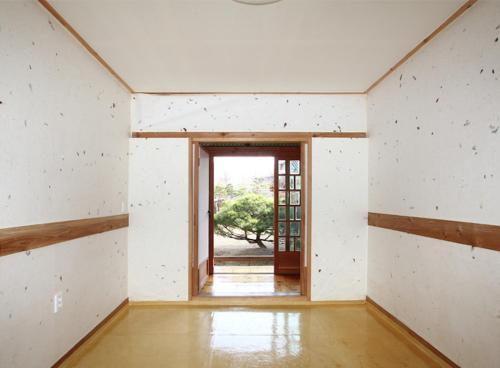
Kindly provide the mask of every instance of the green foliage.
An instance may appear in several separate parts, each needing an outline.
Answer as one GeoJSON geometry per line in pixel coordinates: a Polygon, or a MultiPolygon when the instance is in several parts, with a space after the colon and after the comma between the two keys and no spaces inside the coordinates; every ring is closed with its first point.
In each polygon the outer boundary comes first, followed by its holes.
{"type": "Polygon", "coordinates": [[[264,196],[252,193],[247,193],[235,199],[225,202],[218,213],[215,214],[214,219],[215,230],[216,234],[227,237],[240,240],[246,240],[252,243],[256,243],[261,247],[265,247],[263,242],[271,237],[273,232],[274,218],[274,206],[273,199],[264,197],[264,196]]]}
{"type": "Polygon", "coordinates": [[[274,193],[273,186],[273,181],[269,182],[270,181],[266,181],[266,178],[254,178],[250,186],[250,192],[257,194],[260,194],[269,197],[273,197],[274,193]]]}
{"type": "Polygon", "coordinates": [[[245,192],[245,188],[240,187],[238,188],[234,188],[234,186],[230,183],[229,183],[225,185],[216,184],[214,190],[214,192],[215,198],[219,199],[223,199],[225,200],[234,198],[243,195],[245,192]]]}

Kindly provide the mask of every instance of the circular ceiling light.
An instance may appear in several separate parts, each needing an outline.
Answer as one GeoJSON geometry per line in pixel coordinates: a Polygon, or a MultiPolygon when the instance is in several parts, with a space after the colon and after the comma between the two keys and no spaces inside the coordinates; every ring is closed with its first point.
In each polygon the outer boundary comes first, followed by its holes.
{"type": "Polygon", "coordinates": [[[253,5],[265,5],[275,3],[280,1],[282,0],[232,0],[234,1],[242,4],[253,5]]]}

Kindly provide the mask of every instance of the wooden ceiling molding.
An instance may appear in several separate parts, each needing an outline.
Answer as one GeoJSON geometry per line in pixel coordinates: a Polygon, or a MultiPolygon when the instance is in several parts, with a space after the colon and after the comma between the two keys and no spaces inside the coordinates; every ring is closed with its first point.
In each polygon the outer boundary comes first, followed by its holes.
{"type": "Polygon", "coordinates": [[[463,5],[448,18],[437,28],[428,36],[418,44],[401,59],[392,67],[385,73],[368,87],[364,93],[367,94],[383,81],[386,78],[401,66],[407,61],[423,47],[427,44],[449,25],[463,14],[479,0],[467,0],[463,5]]]}
{"type": "Polygon", "coordinates": [[[72,34],[81,45],[110,73],[114,76],[123,87],[131,94],[136,93],[130,86],[90,45],[66,20],[60,13],[55,10],[50,4],[47,0],[38,0],[41,5],[51,14],[52,14],[57,21],[71,34],[72,34]]]}
{"type": "Polygon", "coordinates": [[[376,80],[364,91],[356,92],[343,91],[317,92],[302,92],[298,91],[294,92],[280,91],[264,92],[266,91],[247,91],[235,92],[229,91],[207,92],[194,91],[190,92],[174,91],[157,92],[153,91],[138,91],[128,84],[123,77],[118,74],[111,66],[81,35],[47,0],[37,0],[69,33],[73,35],[80,44],[112,75],[116,78],[121,85],[131,94],[142,93],[140,94],[163,95],[196,95],[219,94],[258,94],[281,95],[285,94],[296,95],[362,95],[367,94],[371,91],[392,73],[396,70],[433,39],[450,24],[462,15],[478,1],[476,0],[468,0],[432,32],[385,73],[376,80]]]}

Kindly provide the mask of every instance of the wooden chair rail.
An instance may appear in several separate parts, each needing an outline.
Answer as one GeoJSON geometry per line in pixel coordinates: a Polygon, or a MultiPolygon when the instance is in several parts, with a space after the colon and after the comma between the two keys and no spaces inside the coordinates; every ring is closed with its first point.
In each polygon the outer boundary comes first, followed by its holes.
{"type": "Polygon", "coordinates": [[[0,256],[26,251],[78,238],[122,228],[128,226],[129,222],[129,215],[127,214],[113,216],[92,218],[42,224],[0,229],[0,256]]]}
{"type": "Polygon", "coordinates": [[[500,251],[500,226],[436,219],[394,215],[370,212],[368,216],[368,224],[372,226],[384,228],[418,235],[447,241],[479,247],[492,250],[500,251]]]}

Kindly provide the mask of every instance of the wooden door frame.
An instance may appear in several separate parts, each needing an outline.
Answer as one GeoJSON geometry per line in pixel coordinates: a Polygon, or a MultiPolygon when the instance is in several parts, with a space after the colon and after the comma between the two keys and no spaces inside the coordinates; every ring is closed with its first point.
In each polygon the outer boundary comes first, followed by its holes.
{"type": "MultiPolygon", "coordinates": [[[[215,146],[203,147],[204,151],[208,153],[209,157],[209,209],[210,213],[209,222],[209,252],[208,270],[209,274],[214,274],[214,186],[214,157],[274,157],[281,155],[288,150],[291,151],[301,150],[301,145],[296,146],[215,146]]],[[[273,202],[276,211],[276,192],[273,195],[273,202]]],[[[276,189],[277,186],[277,177],[275,177],[273,184],[276,189]]],[[[276,269],[276,258],[274,255],[274,266],[276,269]]],[[[276,218],[273,223],[276,228],[276,218]]],[[[274,175],[275,168],[273,165],[273,177],[274,175]]],[[[273,241],[273,247],[275,245],[273,241]]]]}
{"type": "MultiPolygon", "coordinates": [[[[274,180],[274,206],[275,214],[274,223],[275,233],[279,234],[278,225],[284,220],[279,220],[279,208],[281,207],[278,194],[281,190],[279,187],[279,176],[285,174],[285,190],[289,198],[291,191],[289,187],[289,177],[293,175],[290,172],[290,164],[291,160],[302,160],[302,144],[296,146],[288,152],[281,150],[275,155],[274,180]],[[285,161],[285,173],[279,173],[279,161],[285,161]]],[[[284,252],[279,252],[279,245],[275,244],[275,252],[274,273],[282,275],[287,274],[295,274],[290,268],[285,266],[288,261],[288,267],[292,263],[297,262],[292,258],[296,258],[296,252],[292,252],[288,251],[284,252]],[[279,261],[281,255],[281,262],[279,261]],[[281,264],[281,267],[277,266],[281,264]]],[[[296,207],[291,204],[289,199],[285,206],[288,210],[285,214],[285,218],[286,230],[284,235],[285,241],[285,246],[288,250],[290,239],[290,225],[289,210],[296,207]]],[[[302,224],[304,223],[305,219],[301,217],[300,224],[300,236],[301,244],[305,243],[306,239],[304,235],[302,224]]],[[[301,184],[299,207],[305,210],[304,193],[301,184]]],[[[299,274],[302,274],[303,251],[301,248],[298,261],[299,267],[299,274]]],[[[304,169],[301,163],[299,167],[301,180],[304,169]]],[[[303,294],[302,289],[302,277],[300,281],[300,286],[301,294],[303,294]]],[[[282,236],[278,234],[277,238],[282,236]]]]}
{"type": "Polygon", "coordinates": [[[190,172],[190,182],[192,183],[190,193],[190,202],[189,200],[191,211],[190,218],[191,222],[190,229],[191,239],[192,239],[190,248],[191,252],[190,263],[190,286],[191,296],[195,296],[199,294],[199,275],[198,252],[198,245],[199,235],[198,230],[199,226],[199,215],[198,211],[199,205],[199,195],[194,195],[194,193],[199,193],[199,168],[200,160],[199,153],[200,147],[198,142],[191,142],[189,149],[191,159],[190,172]]]}
{"type": "MultiPolygon", "coordinates": [[[[304,220],[301,225],[301,231],[307,228],[303,241],[301,252],[301,265],[300,270],[301,294],[311,301],[311,206],[312,202],[311,197],[312,192],[311,187],[312,177],[311,152],[312,137],[309,133],[297,134],[292,137],[281,137],[269,132],[268,136],[264,133],[257,137],[252,133],[238,133],[238,139],[230,136],[214,138],[209,136],[203,137],[189,138],[188,142],[189,162],[188,197],[189,215],[188,224],[189,228],[188,275],[188,299],[191,300],[193,296],[197,296],[199,291],[198,268],[198,207],[199,179],[198,175],[199,169],[199,155],[200,143],[266,143],[270,144],[277,143],[293,143],[300,144],[301,160],[305,158],[305,149],[307,143],[307,165],[303,165],[306,170],[301,170],[302,182],[306,184],[307,196],[305,203],[306,207],[303,213],[304,220]],[[307,264],[303,261],[307,251],[307,264]]],[[[258,156],[257,151],[263,151],[265,147],[244,146],[238,148],[243,150],[237,155],[242,156],[241,152],[247,151],[249,156],[258,156]]],[[[230,152],[238,147],[224,148],[228,153],[228,157],[236,154],[230,152]]],[[[213,198],[210,198],[210,204],[211,218],[213,215],[213,198]]],[[[210,153],[209,164],[213,170],[213,157],[210,153]]],[[[209,246],[209,262],[214,259],[211,253],[209,246]]],[[[213,182],[213,171],[209,176],[209,182],[213,182]]],[[[301,198],[304,194],[304,184],[301,190],[301,198]]],[[[210,196],[213,192],[213,188],[210,188],[210,196]]],[[[269,154],[261,154],[261,156],[269,156],[269,154]]],[[[281,149],[284,147],[275,147],[281,149]]]]}

